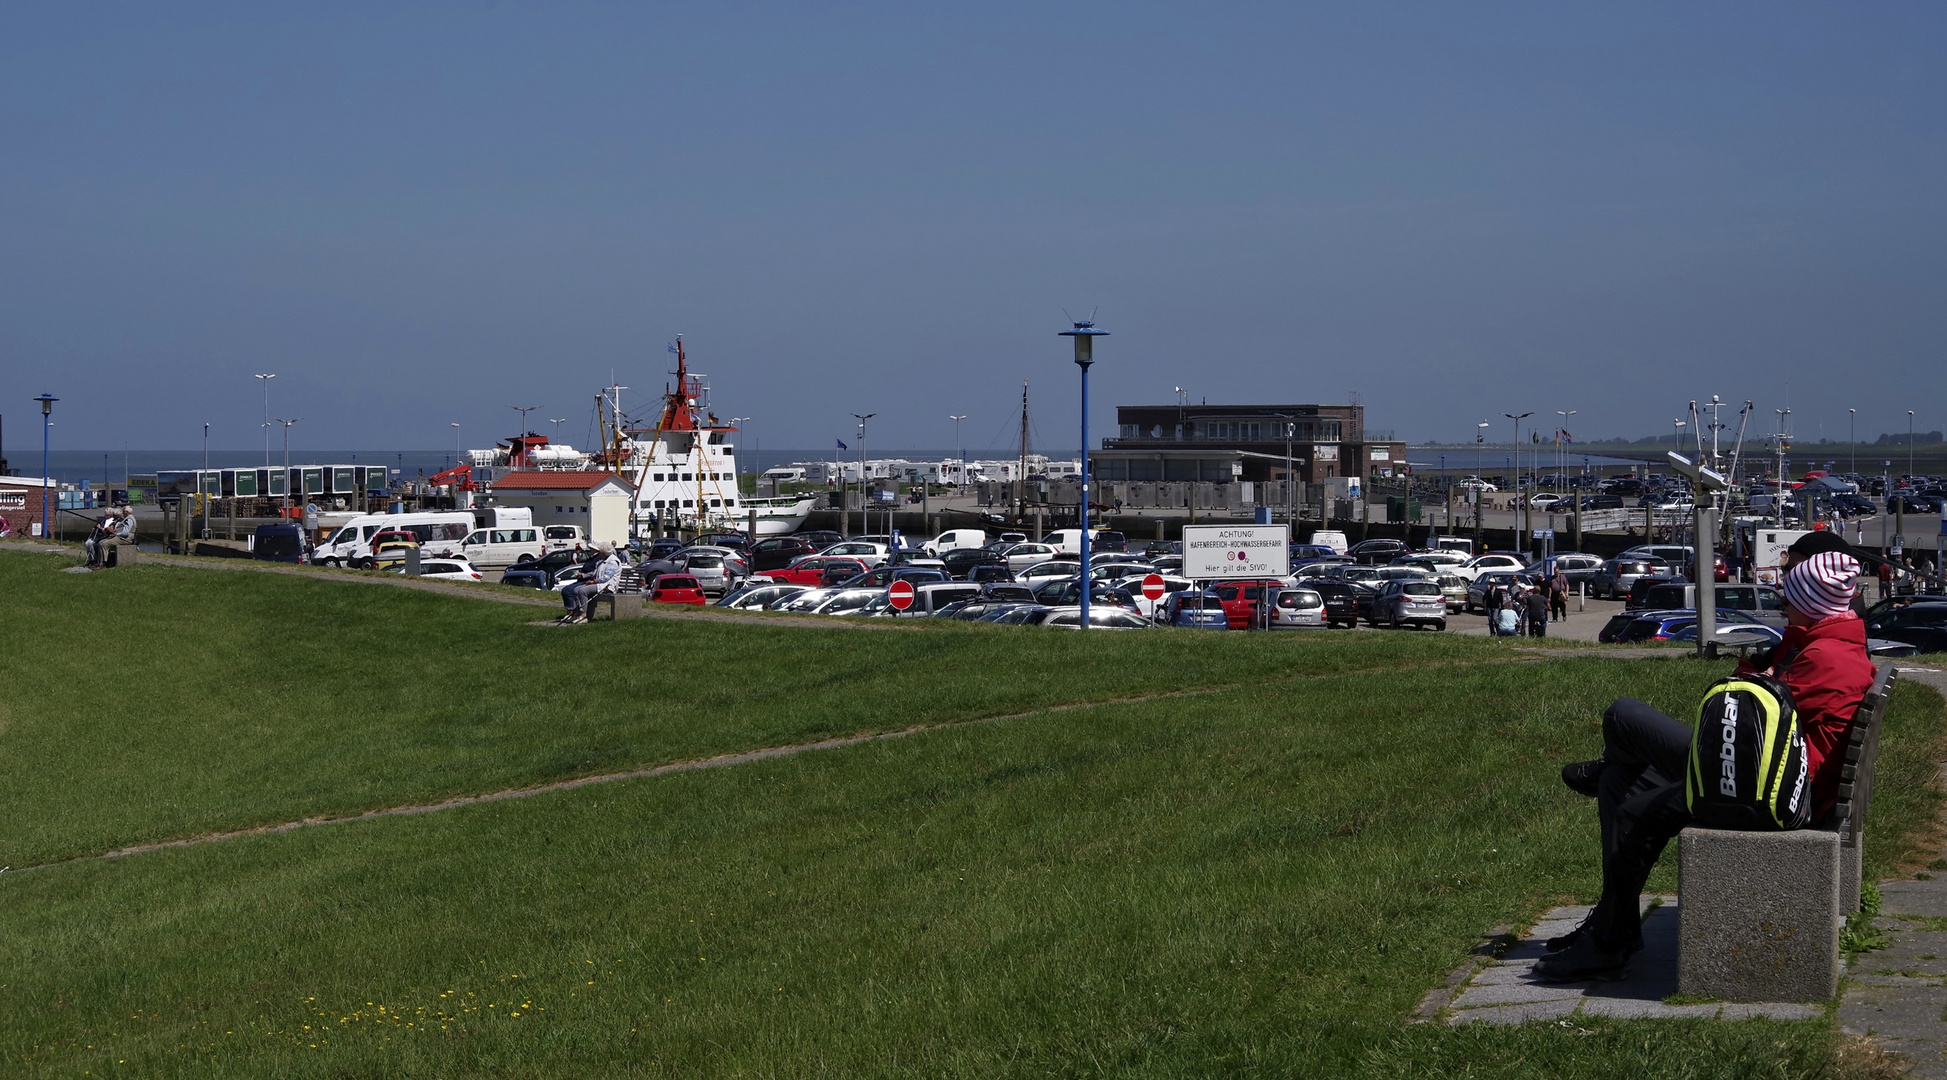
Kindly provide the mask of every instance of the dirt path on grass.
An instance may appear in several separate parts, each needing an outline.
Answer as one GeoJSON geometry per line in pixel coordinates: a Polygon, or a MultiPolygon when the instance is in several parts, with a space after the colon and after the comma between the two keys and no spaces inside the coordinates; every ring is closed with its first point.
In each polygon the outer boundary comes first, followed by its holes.
{"type": "MultiPolygon", "coordinates": [[[[0,875],[117,858],[288,832],[305,828],[354,823],[385,818],[428,814],[483,804],[545,795],[593,785],[733,766],[896,739],[950,729],[1054,715],[1090,708],[1119,706],[1214,695],[1244,689],[1261,689],[1270,684],[1256,681],[1059,704],[1012,713],[967,718],[885,732],[869,733],[724,754],[704,758],[597,774],[479,794],[340,815],[326,815],[218,833],[134,845],[101,853],[16,867],[0,867],[0,875]]],[[[1275,681],[1283,684],[1355,677],[1380,669],[1363,669],[1322,674],[1298,675],[1275,681]]],[[[1541,662],[1550,656],[1530,654],[1483,662],[1492,664],[1541,662]]],[[[1456,666],[1480,661],[1447,661],[1423,665],[1429,667],[1456,666]]],[[[1557,651],[1554,655],[1587,659],[1590,653],[1557,651]]]]}
{"type": "MultiPolygon", "coordinates": [[[[396,574],[217,557],[193,557],[142,552],[141,563],[199,570],[250,572],[302,577],[337,584],[369,585],[414,590],[481,601],[563,610],[559,594],[492,585],[416,579],[396,574]]],[[[894,620],[847,619],[811,616],[773,616],[680,606],[644,603],[642,617],[789,627],[805,626],[861,630],[890,630],[894,620]]],[[[30,541],[0,540],[0,551],[63,555],[80,559],[80,548],[30,541]]]]}

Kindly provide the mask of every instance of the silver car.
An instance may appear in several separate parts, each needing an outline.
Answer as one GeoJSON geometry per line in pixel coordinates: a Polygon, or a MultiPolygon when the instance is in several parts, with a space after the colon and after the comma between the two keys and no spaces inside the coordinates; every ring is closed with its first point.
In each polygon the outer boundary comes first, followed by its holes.
{"type": "Polygon", "coordinates": [[[1296,629],[1325,629],[1327,620],[1323,598],[1317,591],[1305,588],[1280,588],[1277,593],[1272,610],[1271,628],[1275,630],[1296,629]]]}
{"type": "Polygon", "coordinates": [[[1439,584],[1427,579],[1389,580],[1380,584],[1368,619],[1373,626],[1389,625],[1396,630],[1407,625],[1426,626],[1443,631],[1446,625],[1447,609],[1445,597],[1439,584]]]}

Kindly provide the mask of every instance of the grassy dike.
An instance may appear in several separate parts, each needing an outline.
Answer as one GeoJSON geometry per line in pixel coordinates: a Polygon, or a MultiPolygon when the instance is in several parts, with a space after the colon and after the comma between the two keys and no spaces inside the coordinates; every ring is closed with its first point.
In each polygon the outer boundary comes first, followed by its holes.
{"type": "MultiPolygon", "coordinates": [[[[650,621],[558,631],[527,626],[533,611],[410,592],[261,575],[136,567],[118,574],[61,575],[50,558],[1,554],[0,863],[27,865],[153,840],[851,733],[953,723],[906,739],[473,806],[0,875],[0,1073],[25,1076],[1166,1075],[1835,1076],[1835,1036],[1826,1024],[1609,1022],[1478,1031],[1404,1027],[1403,1017],[1489,927],[1595,891],[1593,814],[1553,778],[1558,763],[1592,751],[1601,706],[1621,692],[1685,713],[1715,671],[1687,660],[1511,662],[1506,643],[1408,635],[1067,634],[946,625],[885,633],[650,621]]],[[[1870,862],[1886,868],[1937,810],[1932,749],[1943,729],[1940,697],[1906,685],[1889,712],[1870,862]]]]}

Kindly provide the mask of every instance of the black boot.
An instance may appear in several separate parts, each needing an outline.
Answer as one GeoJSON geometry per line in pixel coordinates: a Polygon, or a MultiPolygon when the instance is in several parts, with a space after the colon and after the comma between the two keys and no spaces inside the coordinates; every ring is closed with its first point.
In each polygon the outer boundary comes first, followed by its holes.
{"type": "Polygon", "coordinates": [[[1545,943],[1546,951],[1551,954],[1561,952],[1571,947],[1587,935],[1594,920],[1594,910],[1576,927],[1566,934],[1548,939],[1545,943]]]}
{"type": "Polygon", "coordinates": [[[1544,957],[1536,963],[1533,970],[1536,977],[1544,981],[1565,982],[1607,979],[1618,977],[1636,947],[1605,948],[1598,943],[1593,933],[1579,932],[1576,941],[1562,951],[1544,957]]]}
{"type": "Polygon", "coordinates": [[[1607,764],[1605,760],[1599,758],[1591,761],[1572,763],[1564,766],[1561,771],[1561,777],[1565,785],[1577,793],[1592,798],[1597,795],[1600,778],[1607,764]]]}

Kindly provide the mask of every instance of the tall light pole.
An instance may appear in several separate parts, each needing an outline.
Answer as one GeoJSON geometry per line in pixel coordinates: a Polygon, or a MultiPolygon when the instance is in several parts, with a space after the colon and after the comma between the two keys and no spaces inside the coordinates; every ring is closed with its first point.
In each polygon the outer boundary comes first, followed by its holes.
{"type": "Polygon", "coordinates": [[[553,434],[550,439],[551,445],[558,442],[559,429],[558,424],[566,422],[567,418],[551,418],[547,421],[552,425],[554,425],[553,434]]]}
{"type": "Polygon", "coordinates": [[[206,421],[203,425],[203,439],[204,443],[203,452],[203,468],[206,472],[209,467],[209,460],[208,441],[210,424],[206,421]]]}
{"type": "Polygon", "coordinates": [[[526,420],[527,414],[540,408],[539,406],[511,406],[510,404],[509,408],[519,413],[521,417],[520,432],[523,435],[528,434],[526,420]]]}
{"type": "MultiPolygon", "coordinates": [[[[1515,487],[1518,505],[1525,510],[1527,500],[1519,496],[1522,488],[1519,458],[1519,429],[1521,420],[1534,414],[1532,410],[1521,414],[1503,413],[1504,416],[1514,421],[1515,435],[1513,447],[1514,453],[1513,467],[1515,487]]],[[[1517,519],[1518,524],[1524,517],[1531,525],[1532,513],[1522,514],[1518,510],[1517,519]]],[[[1517,551],[1523,537],[1517,536],[1517,551]]],[[[1520,526],[1526,532],[1526,526],[1520,526]]]]}
{"type": "MultiPolygon", "coordinates": [[[[275,421],[283,425],[284,432],[283,441],[284,471],[287,478],[289,473],[289,429],[302,418],[295,418],[287,420],[279,418],[275,421]]],[[[282,502],[285,518],[290,517],[288,512],[290,501],[288,479],[287,481],[282,502]]]]}
{"type": "Polygon", "coordinates": [[[861,472],[860,481],[861,503],[861,535],[869,533],[869,508],[866,478],[866,421],[875,416],[876,412],[866,414],[852,414],[858,421],[858,435],[861,472]]]}
{"type": "Polygon", "coordinates": [[[1288,414],[1277,414],[1282,421],[1286,452],[1284,481],[1286,486],[1287,504],[1287,522],[1289,530],[1288,539],[1295,541],[1296,528],[1294,519],[1293,480],[1293,455],[1292,444],[1294,433],[1294,417],[1288,414]]]}
{"type": "Polygon", "coordinates": [[[1907,475],[1910,479],[1914,474],[1914,458],[1913,454],[1914,436],[1914,410],[1906,410],[1909,418],[1909,470],[1907,475]]]}
{"type": "Polygon", "coordinates": [[[51,415],[52,406],[58,399],[44,392],[36,400],[40,402],[43,415],[44,449],[43,456],[43,503],[40,536],[44,539],[51,537],[52,533],[49,512],[49,489],[51,484],[50,455],[49,451],[50,443],[51,415]]]}
{"type": "Polygon", "coordinates": [[[1849,418],[1850,472],[1857,476],[1856,447],[1856,408],[1848,408],[1849,418]]]}
{"type": "MultiPolygon", "coordinates": [[[[733,475],[740,475],[743,471],[744,456],[741,449],[742,439],[740,434],[737,447],[733,448],[737,451],[735,462],[736,467],[733,471],[733,475]]],[[[754,417],[745,416],[745,417],[730,417],[728,423],[734,427],[752,421],[754,417]]],[[[741,488],[739,484],[739,495],[741,498],[741,488]]]]}
{"type": "Polygon", "coordinates": [[[259,380],[263,388],[264,400],[264,421],[263,425],[265,437],[265,469],[269,469],[271,463],[270,450],[270,426],[271,420],[269,402],[269,381],[277,377],[275,373],[262,373],[253,376],[259,380]]]}
{"type": "Polygon", "coordinates": [[[1566,463],[1563,451],[1561,435],[1566,431],[1566,418],[1577,414],[1577,410],[1556,410],[1557,415],[1562,418],[1561,425],[1556,437],[1558,474],[1556,479],[1563,482],[1566,469],[1566,463]]]}
{"type": "Polygon", "coordinates": [[[1107,336],[1108,332],[1096,328],[1092,321],[1074,321],[1071,330],[1060,332],[1060,336],[1071,336],[1074,342],[1074,362],[1081,371],[1081,397],[1080,426],[1082,447],[1080,545],[1080,629],[1087,630],[1090,626],[1090,595],[1092,582],[1090,576],[1089,498],[1088,379],[1089,369],[1092,364],[1092,339],[1097,336],[1107,336]]]}
{"type": "Polygon", "coordinates": [[[957,490],[964,492],[964,487],[966,468],[966,453],[960,437],[960,422],[968,417],[964,414],[953,414],[948,417],[955,423],[955,445],[961,460],[962,468],[956,486],[957,490]]]}
{"type": "Polygon", "coordinates": [[[1490,421],[1484,420],[1477,424],[1477,469],[1475,479],[1477,483],[1483,482],[1481,475],[1484,471],[1484,444],[1486,431],[1491,425],[1490,421]]]}

